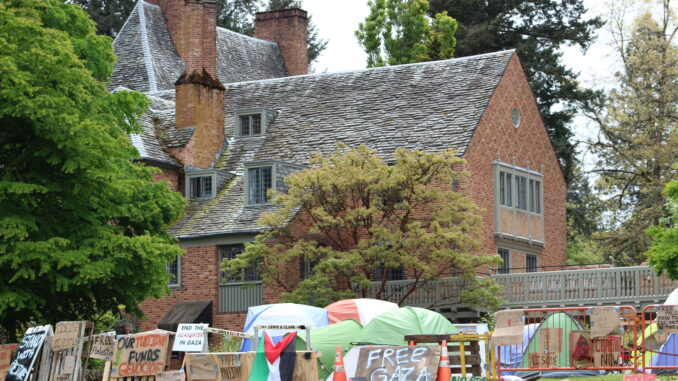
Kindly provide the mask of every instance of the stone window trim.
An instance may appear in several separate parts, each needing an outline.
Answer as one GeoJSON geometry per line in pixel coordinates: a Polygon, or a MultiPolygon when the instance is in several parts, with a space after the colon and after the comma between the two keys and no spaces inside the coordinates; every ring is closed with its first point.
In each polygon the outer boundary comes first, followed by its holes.
{"type": "Polygon", "coordinates": [[[270,198],[263,202],[253,202],[250,199],[250,187],[252,186],[250,176],[250,169],[264,168],[268,167],[271,168],[271,185],[270,189],[275,190],[273,191],[279,190],[277,184],[277,179],[279,168],[282,165],[301,170],[307,168],[304,166],[276,160],[258,160],[244,163],[244,168],[245,168],[243,177],[245,205],[247,207],[253,207],[270,205],[270,198]]]}
{"type": "Polygon", "coordinates": [[[527,168],[520,167],[502,162],[493,161],[495,181],[495,209],[502,207],[514,209],[537,216],[543,216],[544,210],[543,193],[544,181],[544,174],[527,168]]]}
{"type": "Polygon", "coordinates": [[[185,195],[187,199],[191,200],[210,199],[214,198],[217,191],[216,187],[217,187],[216,171],[196,171],[192,172],[187,172],[185,184],[186,184],[186,190],[185,195]],[[200,187],[200,193],[197,198],[194,196],[193,191],[194,179],[204,178],[202,177],[209,177],[210,191],[209,196],[204,196],[205,186],[201,180],[200,187]]]}
{"type": "Polygon", "coordinates": [[[253,108],[234,111],[234,136],[238,138],[256,138],[265,136],[267,132],[271,113],[270,109],[262,108],[253,108]],[[244,127],[243,123],[246,117],[250,117],[248,119],[250,124],[244,127]],[[257,130],[253,130],[252,127],[257,127],[257,130]],[[257,120],[259,126],[255,126],[257,120]]]}
{"type": "Polygon", "coordinates": [[[167,285],[171,288],[177,288],[181,287],[181,272],[182,264],[181,255],[178,255],[174,261],[170,261],[166,262],[167,270],[171,277],[167,285]]]}

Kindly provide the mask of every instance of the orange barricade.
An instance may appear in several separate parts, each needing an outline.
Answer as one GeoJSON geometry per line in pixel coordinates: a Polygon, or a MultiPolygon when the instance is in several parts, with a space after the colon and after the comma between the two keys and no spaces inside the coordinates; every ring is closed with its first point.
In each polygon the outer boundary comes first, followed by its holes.
{"type": "Polygon", "coordinates": [[[664,373],[660,370],[678,372],[678,305],[649,305],[642,309],[641,316],[640,345],[639,344],[640,353],[639,357],[642,368],[648,372],[657,373],[664,373]]]}
{"type": "Polygon", "coordinates": [[[506,327],[495,327],[496,340],[493,336],[493,346],[497,354],[497,369],[499,376],[518,371],[595,371],[599,370],[616,371],[638,371],[640,363],[638,356],[633,356],[638,338],[638,322],[636,310],[631,306],[616,306],[612,307],[585,307],[526,309],[509,314],[514,321],[519,315],[523,320],[506,331],[506,327]],[[516,335],[522,328],[522,338],[516,335]]]}

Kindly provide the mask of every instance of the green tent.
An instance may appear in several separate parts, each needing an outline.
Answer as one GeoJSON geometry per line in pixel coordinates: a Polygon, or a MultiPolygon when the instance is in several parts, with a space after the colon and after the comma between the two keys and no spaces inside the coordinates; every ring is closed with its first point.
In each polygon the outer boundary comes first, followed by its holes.
{"type": "MultiPolygon", "coordinates": [[[[355,341],[357,337],[363,328],[361,324],[352,319],[348,319],[337,323],[311,330],[311,344],[313,349],[321,352],[321,357],[319,358],[318,371],[319,379],[326,379],[332,371],[334,363],[336,347],[341,346],[345,354],[349,348],[350,343],[355,341]]],[[[306,349],[305,336],[303,333],[297,336],[297,350],[301,350],[306,349]]]]}
{"type": "MultiPolygon", "coordinates": [[[[545,330],[553,328],[560,329],[559,333],[560,337],[558,341],[560,342],[561,350],[558,354],[556,360],[557,367],[571,367],[570,362],[570,333],[574,330],[583,330],[582,325],[565,313],[554,313],[549,315],[539,326],[534,334],[531,338],[526,349],[523,354],[521,362],[521,368],[528,368],[530,356],[539,355],[544,354],[544,348],[539,348],[542,338],[542,334],[546,338],[545,330]]],[[[550,342],[554,338],[549,338],[550,342]]]]}
{"type": "Polygon", "coordinates": [[[448,320],[442,315],[436,312],[421,308],[411,307],[406,307],[388,311],[376,317],[366,325],[358,336],[353,342],[357,344],[405,345],[408,345],[403,336],[411,334],[455,334],[459,332],[457,328],[448,320]]]}

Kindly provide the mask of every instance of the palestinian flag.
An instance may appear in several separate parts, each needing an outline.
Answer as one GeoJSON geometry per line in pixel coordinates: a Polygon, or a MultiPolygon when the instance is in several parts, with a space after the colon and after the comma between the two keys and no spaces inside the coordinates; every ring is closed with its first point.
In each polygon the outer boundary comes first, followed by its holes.
{"type": "Polygon", "coordinates": [[[293,373],[296,357],[296,332],[293,332],[282,339],[279,343],[274,345],[268,333],[264,332],[259,344],[252,366],[252,369],[248,381],[292,381],[293,373]]]}

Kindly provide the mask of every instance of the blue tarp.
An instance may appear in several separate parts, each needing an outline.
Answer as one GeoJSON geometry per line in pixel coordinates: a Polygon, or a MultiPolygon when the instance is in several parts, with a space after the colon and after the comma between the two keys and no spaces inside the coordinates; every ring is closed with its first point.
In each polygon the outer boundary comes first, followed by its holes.
{"type": "MultiPolygon", "coordinates": [[[[312,328],[317,328],[328,325],[328,313],[326,309],[306,305],[289,303],[279,303],[249,307],[243,332],[253,334],[255,326],[266,325],[303,325],[312,328]]],[[[269,334],[272,338],[273,342],[277,343],[284,335],[291,331],[277,330],[268,330],[269,334]]],[[[242,344],[241,351],[245,352],[251,350],[251,340],[245,339],[242,344]]],[[[305,333],[299,332],[303,335],[305,333]]]]}

